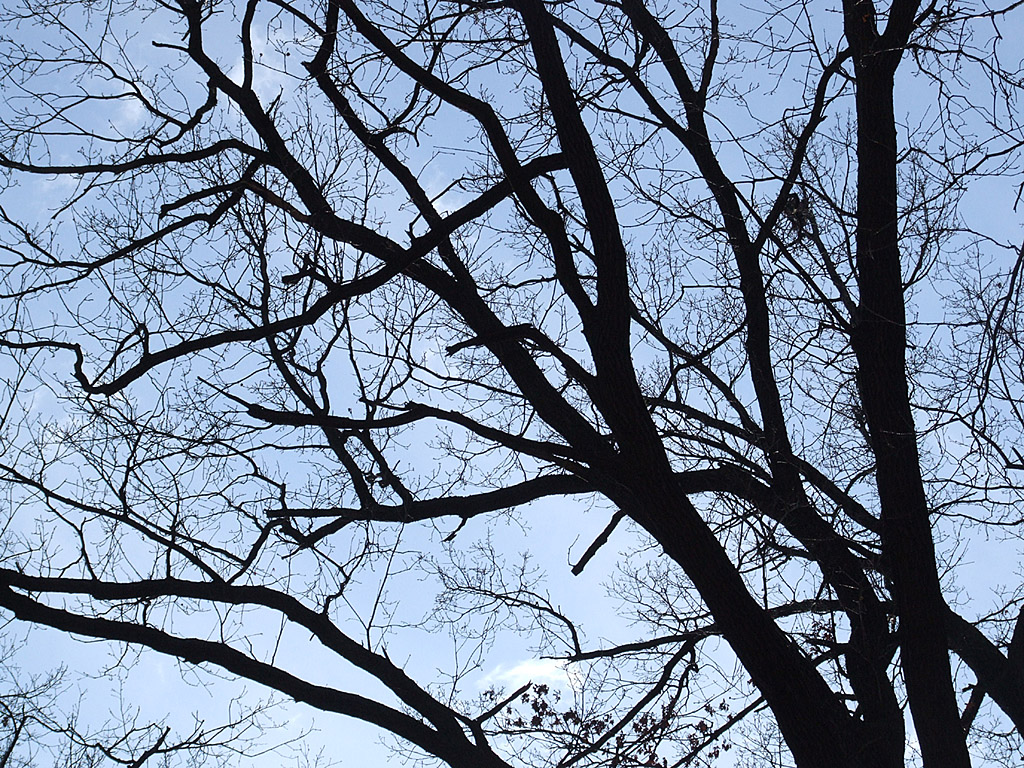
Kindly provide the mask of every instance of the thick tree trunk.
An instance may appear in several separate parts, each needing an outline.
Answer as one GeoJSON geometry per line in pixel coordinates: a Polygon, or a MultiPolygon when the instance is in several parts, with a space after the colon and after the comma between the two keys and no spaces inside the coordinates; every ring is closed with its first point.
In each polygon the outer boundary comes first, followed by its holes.
{"type": "Polygon", "coordinates": [[[658,540],[666,553],[682,567],[701,595],[730,645],[771,708],[781,733],[800,768],[836,768],[861,766],[855,758],[856,723],[810,661],[753,598],[729,557],[697,511],[670,481],[666,484],[634,467],[632,488],[639,504],[629,511],[634,518],[658,540]]]}
{"type": "MultiPolygon", "coordinates": [[[[893,97],[895,72],[900,57],[890,40],[869,37],[864,30],[862,39],[850,41],[855,45],[858,173],[857,268],[861,302],[851,338],[858,362],[860,392],[876,462],[876,481],[881,505],[883,558],[891,578],[900,622],[899,637],[902,664],[911,711],[926,768],[971,765],[956,706],[944,626],[945,605],[939,583],[927,501],[922,478],[906,372],[906,319],[897,225],[897,147],[893,97]]],[[[874,21],[872,4],[860,2],[847,9],[847,29],[874,21]]]]}

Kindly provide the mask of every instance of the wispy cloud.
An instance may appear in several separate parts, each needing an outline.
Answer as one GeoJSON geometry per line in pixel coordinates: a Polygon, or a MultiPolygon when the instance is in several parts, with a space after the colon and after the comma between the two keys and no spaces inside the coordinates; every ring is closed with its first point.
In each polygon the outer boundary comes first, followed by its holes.
{"type": "Polygon", "coordinates": [[[564,662],[554,659],[526,659],[510,667],[500,663],[479,682],[482,689],[493,686],[502,686],[512,688],[517,688],[529,682],[538,683],[544,683],[557,686],[569,686],[571,681],[569,673],[565,669],[564,662]]]}

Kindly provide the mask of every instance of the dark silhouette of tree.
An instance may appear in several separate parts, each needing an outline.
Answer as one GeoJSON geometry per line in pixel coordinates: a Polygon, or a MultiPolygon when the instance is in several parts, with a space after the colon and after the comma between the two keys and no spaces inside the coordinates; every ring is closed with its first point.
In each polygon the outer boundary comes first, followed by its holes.
{"type": "MultiPolygon", "coordinates": [[[[1024,712],[1020,583],[991,595],[957,577],[969,541],[1000,538],[1012,560],[1021,530],[1022,250],[1006,235],[1021,183],[1019,9],[931,3],[760,4],[719,12],[718,2],[380,2],[25,0],[4,6],[2,296],[4,517],[0,603],[7,618],[155,652],[253,681],[299,703],[376,724],[416,755],[454,766],[686,765],[745,749],[755,762],[821,766],[967,766],[974,754],[1009,764],[1018,757],[1024,712]],[[551,500],[577,497],[611,522],[556,578],[584,573],[601,547],[629,548],[611,585],[635,635],[614,644],[586,639],[597,603],[561,606],[539,585],[535,572],[484,532],[515,515],[540,539],[583,518],[551,500]],[[533,637],[576,676],[571,692],[538,684],[471,697],[467,677],[502,632],[533,637]],[[298,641],[367,674],[390,693],[374,697],[290,667],[278,648],[298,641]],[[468,657],[430,679],[395,652],[404,637],[448,632],[468,657]]],[[[168,737],[156,728],[120,764],[143,765],[168,737]]]]}

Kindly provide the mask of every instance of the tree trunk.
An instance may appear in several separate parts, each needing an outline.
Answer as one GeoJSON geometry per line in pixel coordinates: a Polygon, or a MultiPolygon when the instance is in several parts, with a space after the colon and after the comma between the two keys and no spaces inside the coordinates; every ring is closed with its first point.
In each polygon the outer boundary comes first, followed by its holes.
{"type": "MultiPolygon", "coordinates": [[[[909,703],[926,768],[970,765],[955,698],[944,625],[945,603],[941,593],[907,382],[906,359],[906,313],[901,270],[897,216],[897,149],[893,91],[902,42],[874,36],[874,11],[870,3],[847,4],[847,35],[855,49],[858,170],[857,270],[860,304],[851,339],[859,365],[858,381],[876,464],[876,481],[881,505],[883,558],[891,579],[900,622],[899,641],[909,703]]],[[[890,27],[897,16],[896,3],[890,13],[890,27]]]]}

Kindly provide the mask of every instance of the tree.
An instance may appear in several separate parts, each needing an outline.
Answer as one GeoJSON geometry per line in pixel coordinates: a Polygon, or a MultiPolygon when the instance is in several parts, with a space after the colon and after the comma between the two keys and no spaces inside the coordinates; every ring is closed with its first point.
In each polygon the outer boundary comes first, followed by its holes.
{"type": "Polygon", "coordinates": [[[1024,133],[1018,118],[1017,8],[846,0],[832,8],[776,3],[719,13],[718,2],[422,2],[156,0],[150,4],[23,0],[5,7],[3,321],[6,399],[1,470],[8,494],[0,598],[6,616],[224,671],[326,712],[366,720],[448,766],[681,764],[711,760],[732,744],[767,763],[774,731],[786,745],[778,760],[802,766],[916,765],[904,721],[908,708],[925,767],[1015,760],[1024,716],[1020,583],[996,595],[958,579],[963,542],[998,537],[1012,554],[1021,532],[1022,252],[1004,226],[1016,210],[1024,133]],[[540,536],[583,519],[542,501],[573,496],[611,520],[571,570],[580,574],[602,546],[634,547],[613,583],[636,635],[614,645],[585,639],[577,618],[589,605],[559,606],[486,530],[514,515],[540,536]],[[572,703],[545,685],[474,693],[463,685],[496,634],[534,634],[577,672],[572,703]],[[390,692],[377,698],[289,669],[277,649],[314,638],[319,649],[369,675],[390,692]],[[405,634],[445,627],[471,656],[431,682],[396,654],[405,634]],[[405,578],[436,591],[432,609],[398,591],[405,578]],[[47,216],[25,204],[46,195],[47,216]],[[283,629],[260,640],[271,616],[283,629]]]}

